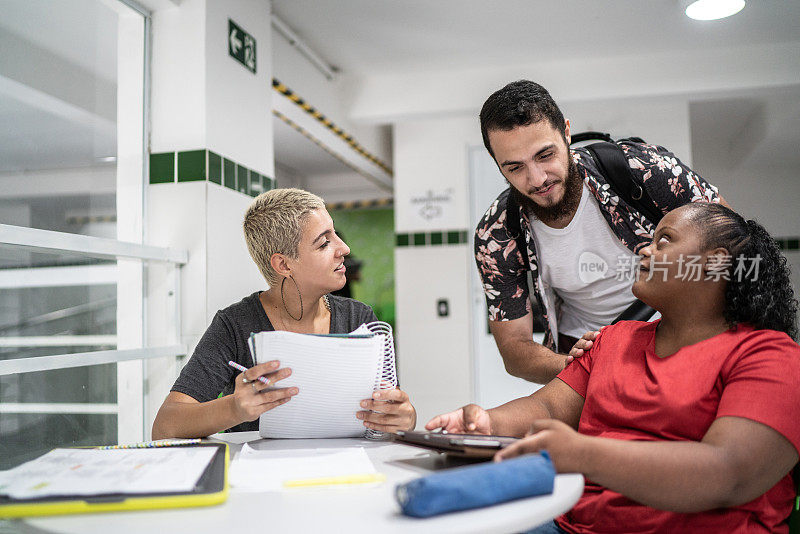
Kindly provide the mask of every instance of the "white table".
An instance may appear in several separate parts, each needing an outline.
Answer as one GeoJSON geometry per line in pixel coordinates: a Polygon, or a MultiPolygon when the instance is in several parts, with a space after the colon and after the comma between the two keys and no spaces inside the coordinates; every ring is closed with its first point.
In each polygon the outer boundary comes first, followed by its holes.
{"type": "Polygon", "coordinates": [[[227,502],[219,506],[163,510],[35,518],[11,522],[8,526],[23,533],[127,534],[155,532],[161,534],[245,533],[370,532],[380,534],[520,532],[550,520],[570,509],[582,494],[585,479],[579,474],[557,475],[553,495],[523,499],[482,509],[453,513],[426,519],[411,518],[402,515],[394,498],[394,485],[429,473],[452,463],[443,456],[405,445],[359,439],[260,440],[257,432],[218,434],[214,437],[229,443],[232,460],[246,441],[257,450],[275,450],[317,448],[363,447],[379,472],[387,476],[386,482],[376,486],[344,486],[300,489],[280,492],[238,492],[232,488],[227,502]]]}

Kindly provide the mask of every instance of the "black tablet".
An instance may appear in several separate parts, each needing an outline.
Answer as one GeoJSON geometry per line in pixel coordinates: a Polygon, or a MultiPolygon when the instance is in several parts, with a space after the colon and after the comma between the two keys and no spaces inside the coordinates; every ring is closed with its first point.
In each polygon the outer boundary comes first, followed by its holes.
{"type": "Polygon", "coordinates": [[[462,434],[442,432],[412,431],[400,431],[395,434],[393,439],[397,442],[419,447],[451,455],[478,458],[490,458],[499,450],[517,441],[516,437],[473,434],[462,434]]]}

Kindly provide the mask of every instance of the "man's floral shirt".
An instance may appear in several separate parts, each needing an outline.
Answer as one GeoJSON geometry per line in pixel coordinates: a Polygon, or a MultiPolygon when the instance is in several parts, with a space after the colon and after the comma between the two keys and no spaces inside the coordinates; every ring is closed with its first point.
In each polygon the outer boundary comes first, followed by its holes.
{"type": "MultiPolygon", "coordinates": [[[[487,302],[489,319],[493,321],[506,321],[522,317],[531,312],[526,271],[516,240],[510,236],[506,226],[506,208],[510,190],[506,189],[497,198],[482,217],[475,232],[474,251],[487,302]]],[[[672,153],[659,146],[626,141],[620,143],[633,173],[645,187],[655,205],[664,213],[690,202],[719,202],[718,190],[677,159],[672,153]]],[[[586,185],[599,204],[602,213],[613,232],[627,248],[636,253],[651,241],[655,226],[616,195],[600,172],[590,153],[583,148],[571,149],[571,154],[586,185]]],[[[529,222],[529,214],[520,208],[520,227],[525,235],[534,288],[539,309],[544,311],[545,334],[544,345],[554,350],[554,310],[545,296],[538,273],[538,262],[529,222]]]]}

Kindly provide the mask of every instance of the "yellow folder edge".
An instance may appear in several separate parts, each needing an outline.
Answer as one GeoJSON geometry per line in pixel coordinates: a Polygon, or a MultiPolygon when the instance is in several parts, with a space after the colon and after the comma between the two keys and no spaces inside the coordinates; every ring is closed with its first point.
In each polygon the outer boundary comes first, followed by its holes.
{"type": "Polygon", "coordinates": [[[48,502],[0,505],[0,519],[11,518],[108,512],[119,511],[146,510],[206,506],[219,504],[227,500],[229,492],[228,470],[229,464],[229,450],[227,444],[224,444],[225,456],[224,485],[221,491],[213,493],[159,496],[132,496],[115,502],[90,502],[80,499],[48,502]]]}

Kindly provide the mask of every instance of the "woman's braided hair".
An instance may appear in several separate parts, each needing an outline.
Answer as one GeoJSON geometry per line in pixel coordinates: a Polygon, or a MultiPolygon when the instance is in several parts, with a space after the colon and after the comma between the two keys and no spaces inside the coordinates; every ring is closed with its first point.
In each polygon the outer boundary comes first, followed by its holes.
{"type": "Polygon", "coordinates": [[[790,279],[790,270],[775,241],[763,226],[753,220],[746,220],[736,212],[720,204],[708,203],[690,203],[691,219],[701,228],[703,249],[708,250],[720,247],[725,248],[730,253],[731,259],[725,296],[724,317],[731,326],[741,323],[747,323],[758,329],[770,329],[784,332],[797,341],[797,315],[798,303],[795,298],[790,279]]]}

